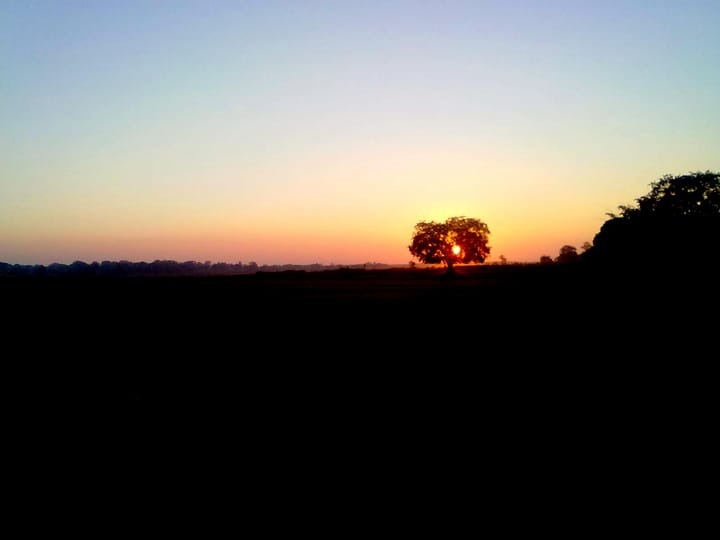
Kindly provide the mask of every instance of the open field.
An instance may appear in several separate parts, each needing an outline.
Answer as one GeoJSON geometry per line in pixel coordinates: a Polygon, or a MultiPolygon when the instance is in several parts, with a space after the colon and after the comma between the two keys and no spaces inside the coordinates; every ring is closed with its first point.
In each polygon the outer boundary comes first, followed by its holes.
{"type": "Polygon", "coordinates": [[[505,410],[534,403],[548,408],[573,402],[612,407],[620,400],[658,390],[653,382],[687,374],[688,365],[709,363],[716,322],[705,307],[717,305],[718,290],[710,272],[648,274],[643,271],[609,271],[569,265],[460,267],[457,278],[449,279],[438,269],[341,270],[324,272],[284,272],[222,277],[114,278],[11,278],[0,280],[6,333],[19,351],[11,364],[23,374],[5,384],[17,400],[66,400],[182,406],[195,403],[231,403],[259,409],[320,407],[327,411],[414,407],[466,410],[479,404],[505,410]]]}

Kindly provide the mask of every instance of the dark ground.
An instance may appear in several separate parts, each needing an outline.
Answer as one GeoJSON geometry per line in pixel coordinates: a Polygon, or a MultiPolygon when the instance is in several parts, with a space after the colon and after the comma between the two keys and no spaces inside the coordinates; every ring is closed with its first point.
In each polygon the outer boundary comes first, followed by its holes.
{"type": "Polygon", "coordinates": [[[718,274],[710,269],[614,269],[540,265],[464,268],[455,280],[422,269],[263,274],[205,278],[0,278],[3,349],[4,436],[8,467],[25,490],[65,501],[69,488],[83,490],[107,509],[107,491],[121,496],[119,523],[152,511],[180,497],[195,502],[194,491],[228,505],[240,494],[242,526],[255,522],[265,530],[360,531],[409,531],[466,534],[467,529],[529,532],[646,530],[651,525],[684,533],[710,502],[702,489],[715,460],[718,274]]]}
{"type": "Polygon", "coordinates": [[[676,372],[680,379],[714,361],[718,287],[712,271],[662,272],[588,269],[578,265],[461,267],[455,280],[446,278],[440,270],[408,269],[262,273],[227,277],[0,278],[6,341],[5,365],[20,372],[4,382],[9,395],[24,401],[51,400],[123,405],[128,408],[216,403],[271,410],[276,407],[332,409],[336,406],[353,411],[387,406],[399,413],[406,407],[427,409],[512,408],[522,406],[564,407],[575,400],[600,408],[641,389],[653,392],[654,381],[664,385],[676,372]]]}
{"type": "MultiPolygon", "coordinates": [[[[669,489],[685,493],[690,478],[704,478],[716,424],[717,280],[712,269],[613,270],[576,266],[463,267],[454,280],[430,269],[280,273],[204,278],[1,278],[5,423],[8,446],[37,466],[69,472],[67,463],[97,462],[99,474],[120,467],[122,477],[106,486],[136,492],[158,473],[171,487],[187,481],[186,468],[219,480],[241,477],[230,489],[251,495],[252,507],[274,524],[280,499],[294,520],[311,519],[298,508],[323,503],[312,515],[327,525],[326,511],[359,525],[402,507],[421,513],[440,508],[475,518],[477,494],[485,510],[509,526],[611,526],[607,520],[666,497],[669,489]],[[151,469],[140,480],[136,468],[151,469]]],[[[426,516],[414,515],[411,522],[422,528],[426,516]]]]}

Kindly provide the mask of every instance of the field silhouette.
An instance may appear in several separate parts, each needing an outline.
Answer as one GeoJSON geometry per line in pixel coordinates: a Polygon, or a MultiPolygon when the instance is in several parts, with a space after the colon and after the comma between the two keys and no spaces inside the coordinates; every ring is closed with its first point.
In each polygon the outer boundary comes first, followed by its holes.
{"type": "Polygon", "coordinates": [[[718,305],[717,267],[609,267],[581,264],[460,266],[452,279],[440,268],[263,272],[237,276],[149,277],[6,277],[0,280],[6,331],[18,354],[8,362],[19,372],[6,381],[7,395],[24,403],[110,404],[131,410],[147,405],[175,410],[213,404],[266,414],[320,414],[340,418],[372,412],[380,419],[411,414],[412,419],[441,411],[457,422],[475,412],[548,414],[552,411],[581,416],[620,411],[635,402],[673,395],[702,400],[704,393],[688,393],[690,379],[704,370],[715,347],[716,319],[706,308],[718,305]]]}
{"type": "Polygon", "coordinates": [[[481,220],[459,217],[417,225],[410,252],[422,262],[444,262],[444,268],[363,266],[318,270],[261,271],[255,263],[235,265],[169,261],[54,264],[47,267],[0,264],[0,284],[7,349],[18,356],[6,363],[19,374],[7,382],[7,394],[26,402],[70,401],[129,405],[146,402],[169,407],[219,402],[257,410],[302,410],[309,406],[328,414],[359,410],[448,410],[454,415],[478,408],[475,399],[504,410],[558,405],[566,411],[621,409],[626,400],[654,400],[659,395],[681,396],[688,402],[707,397],[700,389],[715,353],[719,294],[717,240],[720,229],[720,174],[710,171],[664,176],[651,184],[650,192],[608,219],[582,256],[571,246],[563,246],[559,258],[542,257],[539,264],[462,265],[482,261],[489,254],[487,226],[481,220]]]}

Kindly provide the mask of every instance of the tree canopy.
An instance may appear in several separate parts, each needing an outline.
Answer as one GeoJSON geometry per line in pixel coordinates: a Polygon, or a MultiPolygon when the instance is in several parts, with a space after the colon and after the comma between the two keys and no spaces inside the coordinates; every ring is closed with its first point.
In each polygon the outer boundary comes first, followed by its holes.
{"type": "MultiPolygon", "coordinates": [[[[657,181],[650,184],[651,189],[648,194],[637,199],[635,206],[620,206],[621,216],[630,219],[654,217],[676,218],[694,216],[707,216],[716,217],[720,215],[720,173],[707,171],[691,173],[680,176],[665,175],[657,181]]],[[[610,217],[617,217],[614,213],[610,217]]]]}
{"type": "Polygon", "coordinates": [[[609,214],[610,219],[604,223],[593,241],[593,247],[585,253],[587,260],[638,262],[668,262],[673,260],[698,261],[717,260],[720,250],[720,172],[696,172],[678,176],[666,175],[651,184],[649,193],[637,199],[635,205],[619,206],[619,214],[609,214]]]}
{"type": "Polygon", "coordinates": [[[555,260],[555,262],[563,264],[578,262],[580,260],[580,256],[577,252],[577,247],[570,245],[565,245],[560,248],[559,256],[555,260]]]}
{"type": "Polygon", "coordinates": [[[445,222],[425,221],[418,222],[415,226],[411,244],[408,247],[411,254],[421,262],[428,264],[434,264],[443,263],[451,273],[453,266],[458,263],[483,263],[491,251],[488,242],[490,232],[486,224],[479,219],[460,216],[448,218],[445,222]]]}

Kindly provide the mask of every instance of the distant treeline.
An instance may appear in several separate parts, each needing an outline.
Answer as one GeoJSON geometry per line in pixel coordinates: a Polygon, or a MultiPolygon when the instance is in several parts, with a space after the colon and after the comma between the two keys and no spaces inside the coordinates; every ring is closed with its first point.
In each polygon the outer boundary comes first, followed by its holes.
{"type": "Polygon", "coordinates": [[[120,261],[107,261],[87,263],[82,261],[76,261],[70,264],[55,263],[48,265],[23,265],[0,262],[0,276],[79,276],[83,277],[102,276],[201,276],[251,274],[258,272],[305,271],[316,271],[331,270],[343,268],[370,269],[388,268],[393,265],[372,262],[352,265],[324,265],[319,263],[304,265],[259,265],[254,262],[244,263],[204,262],[190,261],[180,262],[172,260],[156,260],[152,262],[135,262],[122,260],[120,261]]]}

